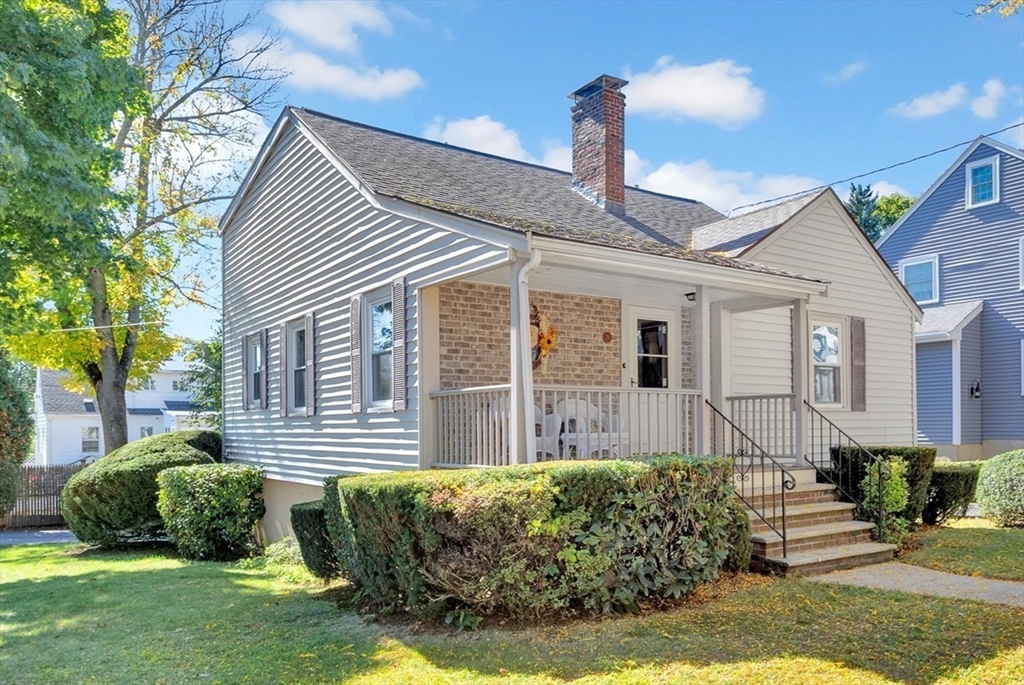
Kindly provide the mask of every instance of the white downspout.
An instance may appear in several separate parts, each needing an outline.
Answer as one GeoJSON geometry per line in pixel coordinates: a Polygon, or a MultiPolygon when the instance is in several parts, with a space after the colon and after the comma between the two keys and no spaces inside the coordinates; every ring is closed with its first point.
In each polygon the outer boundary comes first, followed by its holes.
{"type": "Polygon", "coordinates": [[[532,236],[528,233],[527,238],[530,245],[530,260],[520,271],[518,276],[520,333],[519,340],[522,363],[522,384],[523,392],[521,406],[523,420],[521,428],[525,439],[526,461],[530,463],[536,461],[536,436],[533,427],[534,401],[531,346],[530,341],[530,310],[528,280],[530,273],[538,267],[542,258],[541,252],[532,246],[532,236]]]}

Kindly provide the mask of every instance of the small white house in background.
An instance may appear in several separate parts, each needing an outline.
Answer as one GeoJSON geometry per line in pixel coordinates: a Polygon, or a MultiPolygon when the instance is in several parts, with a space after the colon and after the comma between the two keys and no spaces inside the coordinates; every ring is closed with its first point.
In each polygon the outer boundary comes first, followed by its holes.
{"type": "MultiPolygon", "coordinates": [[[[104,440],[101,418],[94,397],[69,391],[60,384],[66,373],[38,367],[34,397],[35,444],[31,465],[56,465],[94,459],[104,454],[104,440]]],[[[194,407],[189,393],[184,390],[183,377],[188,363],[178,360],[172,360],[162,365],[159,371],[150,377],[145,387],[126,394],[129,442],[160,433],[201,428],[190,417],[194,407]]]]}

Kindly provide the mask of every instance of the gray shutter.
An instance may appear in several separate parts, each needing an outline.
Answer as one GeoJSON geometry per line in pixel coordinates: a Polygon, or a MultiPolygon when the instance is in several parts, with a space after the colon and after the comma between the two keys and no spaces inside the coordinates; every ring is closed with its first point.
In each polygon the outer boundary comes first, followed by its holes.
{"type": "Polygon", "coordinates": [[[250,409],[250,393],[249,386],[250,382],[249,371],[248,344],[247,336],[242,336],[241,340],[242,352],[242,390],[243,398],[242,407],[244,411],[250,409]]]}
{"type": "Polygon", "coordinates": [[[850,317],[851,337],[851,411],[866,411],[866,352],[865,319],[861,317],[850,317]]]}
{"type": "Polygon", "coordinates": [[[279,372],[280,390],[279,388],[280,402],[279,415],[282,417],[288,417],[288,358],[287,354],[288,344],[288,325],[283,323],[280,327],[279,356],[279,372]]]}
{"type": "Polygon", "coordinates": [[[351,412],[356,413],[361,413],[363,396],[362,381],[362,341],[363,337],[361,323],[362,297],[358,295],[352,298],[350,305],[350,339],[351,361],[350,367],[351,373],[351,412]]]}
{"type": "Polygon", "coordinates": [[[260,409],[266,410],[269,406],[268,390],[269,388],[269,367],[268,363],[269,355],[268,349],[269,333],[268,329],[264,328],[259,331],[260,339],[261,361],[262,372],[260,381],[261,385],[260,409]]]}
{"type": "Polygon", "coordinates": [[[393,377],[392,382],[393,410],[401,411],[406,409],[406,342],[405,338],[406,316],[406,282],[403,277],[392,281],[392,314],[393,318],[392,327],[392,352],[393,356],[392,365],[393,377]]]}
{"type": "Polygon", "coordinates": [[[314,313],[308,313],[305,318],[305,355],[306,359],[305,376],[305,412],[306,416],[311,416],[315,415],[315,343],[314,313]]]}
{"type": "Polygon", "coordinates": [[[794,395],[795,401],[795,391],[796,365],[794,329],[795,307],[791,307],[789,311],[789,337],[790,341],[791,381],[790,394],[794,395]]]}

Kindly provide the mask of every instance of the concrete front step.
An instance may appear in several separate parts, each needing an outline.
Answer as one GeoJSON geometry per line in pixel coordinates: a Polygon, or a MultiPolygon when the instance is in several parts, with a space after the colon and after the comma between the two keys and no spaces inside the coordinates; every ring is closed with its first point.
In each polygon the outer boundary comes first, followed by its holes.
{"type": "MultiPolygon", "coordinates": [[[[789,555],[816,550],[871,541],[871,533],[875,527],[872,523],[857,521],[842,522],[794,528],[787,527],[787,541],[786,550],[789,555]]],[[[752,570],[759,571],[765,570],[765,559],[784,556],[781,536],[773,531],[752,535],[752,570]]]]}
{"type": "Polygon", "coordinates": [[[785,557],[768,557],[765,561],[766,570],[782,575],[790,576],[803,575],[813,575],[892,560],[897,547],[891,544],[870,542],[855,543],[804,552],[792,553],[785,557]]]}
{"type": "MultiPolygon", "coordinates": [[[[832,484],[813,484],[799,484],[792,490],[785,491],[785,499],[787,507],[796,505],[836,501],[836,488],[832,484]]],[[[777,508],[781,506],[783,489],[780,487],[775,489],[769,488],[737,489],[737,493],[741,498],[741,503],[752,505],[760,509],[771,508],[773,503],[777,508]]]]}
{"type": "MultiPolygon", "coordinates": [[[[839,522],[850,521],[856,508],[855,504],[834,501],[790,506],[787,503],[786,516],[787,532],[803,527],[839,522]]],[[[748,516],[751,522],[752,532],[756,534],[767,532],[772,529],[757,514],[748,509],[748,516]]],[[[760,514],[777,528],[781,526],[782,514],[780,507],[776,507],[774,511],[769,509],[760,514]]]]}

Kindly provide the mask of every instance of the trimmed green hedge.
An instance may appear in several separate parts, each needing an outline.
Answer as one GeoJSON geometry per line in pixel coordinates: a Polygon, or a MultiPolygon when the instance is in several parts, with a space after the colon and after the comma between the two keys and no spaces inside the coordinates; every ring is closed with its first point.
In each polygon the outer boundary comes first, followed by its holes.
{"type": "Polygon", "coordinates": [[[0,460],[0,518],[2,518],[11,512],[15,507],[17,502],[20,479],[20,466],[16,463],[4,460],[0,460]]]}
{"type": "Polygon", "coordinates": [[[731,519],[728,525],[728,536],[729,548],[728,555],[722,565],[722,570],[735,573],[749,571],[752,554],[752,528],[749,516],[746,511],[735,498],[730,504],[731,519]]]}
{"type": "Polygon", "coordinates": [[[165,469],[157,475],[159,490],[158,509],[168,533],[182,556],[189,559],[229,561],[251,556],[261,550],[255,534],[255,526],[266,511],[262,498],[262,469],[256,466],[237,464],[199,464],[165,469]]]}
{"type": "Polygon", "coordinates": [[[339,575],[338,559],[327,528],[323,500],[293,504],[290,510],[291,525],[300,549],[303,562],[313,575],[325,581],[331,580],[339,575]]]}
{"type": "MultiPolygon", "coordinates": [[[[907,504],[897,515],[912,524],[920,518],[928,498],[928,487],[936,455],[935,447],[885,446],[865,446],[866,449],[880,459],[887,461],[897,458],[902,459],[906,466],[905,478],[909,489],[907,504]]],[[[867,474],[867,465],[850,456],[858,450],[844,446],[833,446],[830,451],[833,471],[843,470],[841,476],[843,485],[857,501],[863,501],[863,494],[861,484],[867,474]]]]}
{"type": "Polygon", "coordinates": [[[935,464],[928,488],[928,498],[922,514],[922,522],[931,525],[939,525],[951,520],[962,518],[966,513],[968,507],[974,500],[982,462],[969,462],[945,463],[935,464]]]}
{"type": "Polygon", "coordinates": [[[167,468],[204,463],[215,463],[221,456],[221,439],[219,434],[206,431],[185,431],[161,434],[132,442],[103,457],[72,476],[62,491],[60,501],[61,512],[69,527],[79,540],[93,544],[112,545],[165,538],[166,534],[157,506],[157,474],[167,468]]]}
{"type": "Polygon", "coordinates": [[[397,472],[328,480],[325,484],[325,516],[342,572],[361,588],[362,597],[382,612],[407,612],[437,618],[450,611],[523,617],[580,610],[599,611],[635,610],[644,597],[679,597],[716,576],[728,554],[733,495],[730,460],[719,458],[664,456],[647,463],[619,461],[557,462],[479,470],[397,472]]]}
{"type": "Polygon", "coordinates": [[[977,489],[977,500],[982,516],[991,520],[1000,527],[1024,527],[1024,450],[1015,450],[992,457],[982,464],[977,489]]]}

